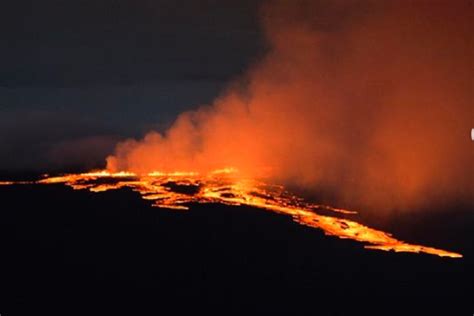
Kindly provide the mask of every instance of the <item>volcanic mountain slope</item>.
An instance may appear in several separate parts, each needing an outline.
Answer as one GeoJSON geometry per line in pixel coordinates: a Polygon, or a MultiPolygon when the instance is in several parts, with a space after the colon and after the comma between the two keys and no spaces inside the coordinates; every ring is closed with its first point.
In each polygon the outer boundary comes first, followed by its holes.
{"type": "MultiPolygon", "coordinates": [[[[340,215],[357,214],[357,212],[308,202],[286,190],[284,186],[272,184],[258,179],[245,177],[234,168],[224,168],[205,173],[193,172],[155,172],[140,174],[125,171],[113,173],[106,170],[100,170],[91,172],[56,176],[45,176],[41,180],[30,182],[36,184],[64,184],[76,190],[86,189],[96,193],[125,188],[129,188],[139,193],[143,199],[153,201],[153,206],[170,209],[187,210],[190,203],[218,203],[239,206],[244,205],[291,216],[296,223],[323,230],[326,235],[334,236],[344,239],[349,239],[365,243],[365,248],[399,252],[426,253],[443,257],[462,258],[462,254],[454,252],[416,244],[411,244],[397,239],[389,233],[369,227],[350,219],[321,214],[327,212],[340,215]]],[[[29,184],[23,181],[18,182],[4,181],[0,185],[29,184]]]]}
{"type": "MultiPolygon", "coordinates": [[[[367,251],[353,241],[328,238],[320,231],[294,223],[289,217],[263,212],[253,207],[216,204],[190,204],[190,211],[174,211],[150,207],[149,202],[137,198],[137,193],[123,189],[97,194],[84,190],[75,191],[61,185],[0,186],[0,197],[2,201],[1,229],[7,235],[3,240],[1,298],[2,314],[11,315],[51,314],[102,314],[117,310],[130,314],[173,312],[215,311],[226,314],[293,312],[311,311],[321,315],[341,315],[365,313],[410,314],[423,312],[451,314],[472,310],[472,242],[470,238],[474,223],[471,210],[454,209],[450,216],[417,219],[417,224],[424,223],[424,242],[456,250],[464,254],[464,259],[452,260],[428,255],[367,251]]],[[[393,230],[402,238],[409,240],[421,233],[412,226],[393,230]]],[[[413,217],[404,223],[415,222],[413,217]]]]}

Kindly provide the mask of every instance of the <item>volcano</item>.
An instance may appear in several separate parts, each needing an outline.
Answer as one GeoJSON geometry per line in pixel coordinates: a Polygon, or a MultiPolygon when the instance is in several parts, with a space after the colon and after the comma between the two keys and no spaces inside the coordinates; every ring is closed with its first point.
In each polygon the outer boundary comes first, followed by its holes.
{"type": "Polygon", "coordinates": [[[472,87],[473,26],[472,1],[337,1],[331,0],[47,1],[11,2],[0,10],[2,39],[0,85],[0,221],[2,234],[0,288],[0,315],[188,315],[201,314],[368,315],[472,315],[473,269],[474,190],[472,133],[474,113],[472,87]]]}
{"type": "MultiPolygon", "coordinates": [[[[342,214],[353,214],[357,212],[317,204],[309,203],[285,190],[282,185],[272,185],[258,180],[241,178],[235,168],[225,168],[216,170],[208,174],[203,175],[196,172],[173,172],[169,173],[156,171],[143,175],[127,172],[111,173],[105,170],[78,174],[70,174],[53,177],[48,177],[32,183],[43,184],[52,184],[63,183],[77,190],[86,189],[96,193],[124,188],[129,188],[140,193],[143,199],[154,201],[153,206],[171,209],[187,210],[190,203],[218,203],[238,206],[243,205],[262,209],[281,214],[290,215],[294,221],[307,226],[321,229],[328,235],[336,236],[342,239],[350,239],[368,244],[364,248],[403,252],[426,253],[443,257],[462,258],[461,254],[425,246],[407,243],[396,239],[388,233],[365,226],[349,219],[320,215],[318,211],[329,211],[342,214]]],[[[12,185],[16,182],[4,181],[3,185],[12,185]]],[[[26,182],[17,182],[21,184],[26,182]]]]}
{"type": "Polygon", "coordinates": [[[195,173],[157,173],[141,177],[128,173],[112,174],[103,172],[43,177],[39,180],[4,183],[0,188],[2,229],[9,237],[3,248],[2,307],[5,313],[19,314],[44,313],[63,315],[118,313],[135,314],[203,311],[229,314],[302,312],[315,309],[322,315],[373,314],[397,314],[403,312],[464,312],[472,308],[472,245],[469,241],[470,231],[474,226],[471,210],[456,207],[449,213],[423,213],[419,216],[401,217],[389,227],[376,222],[361,224],[354,222],[358,215],[353,212],[310,203],[295,197],[281,187],[236,179],[233,172],[218,172],[204,177],[195,173]],[[436,248],[402,242],[384,231],[390,231],[401,239],[419,242],[436,248]],[[402,252],[368,250],[361,247],[358,241],[372,248],[402,252]],[[374,232],[378,239],[369,241],[374,232]]]}
{"type": "MultiPolygon", "coordinates": [[[[154,201],[153,206],[174,209],[188,209],[187,203],[220,203],[230,205],[244,205],[259,208],[281,214],[290,215],[294,221],[307,226],[321,229],[328,235],[332,235],[344,239],[350,239],[365,243],[367,249],[393,250],[397,252],[422,252],[443,257],[462,258],[461,254],[429,247],[407,243],[394,238],[388,233],[376,230],[347,219],[320,215],[318,211],[329,211],[342,214],[353,214],[357,212],[317,204],[309,203],[285,190],[282,185],[272,185],[253,179],[240,178],[238,172],[235,168],[226,168],[216,170],[203,176],[197,172],[153,172],[143,175],[139,175],[129,172],[111,173],[105,170],[87,173],[50,177],[37,181],[40,184],[46,184],[63,183],[77,190],[87,189],[93,192],[101,192],[123,188],[129,188],[140,193],[143,199],[154,201]]],[[[5,182],[5,184],[14,184],[14,182],[5,182]]]]}

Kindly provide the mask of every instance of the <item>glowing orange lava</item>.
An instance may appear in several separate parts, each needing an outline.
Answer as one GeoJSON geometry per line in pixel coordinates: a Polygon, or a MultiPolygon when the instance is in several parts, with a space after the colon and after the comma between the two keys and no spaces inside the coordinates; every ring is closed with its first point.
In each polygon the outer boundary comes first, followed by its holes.
{"type": "MultiPolygon", "coordinates": [[[[153,206],[165,208],[187,210],[190,203],[219,203],[231,205],[245,205],[263,209],[277,213],[290,215],[294,221],[300,224],[323,230],[325,234],[345,239],[349,239],[365,243],[365,248],[399,252],[426,253],[443,257],[462,258],[461,254],[425,246],[407,243],[393,237],[388,233],[368,227],[351,220],[330,216],[318,214],[318,211],[330,211],[341,214],[355,214],[356,212],[306,202],[302,199],[288,192],[281,186],[268,184],[254,179],[240,179],[236,170],[232,168],[225,168],[203,175],[196,172],[153,172],[143,175],[139,175],[129,172],[110,173],[104,170],[78,174],[70,174],[54,177],[47,177],[34,183],[45,184],[64,184],[77,190],[87,189],[94,193],[123,188],[129,188],[139,193],[143,199],[153,201],[153,206]]],[[[0,182],[6,185],[17,182],[0,182]]]]}

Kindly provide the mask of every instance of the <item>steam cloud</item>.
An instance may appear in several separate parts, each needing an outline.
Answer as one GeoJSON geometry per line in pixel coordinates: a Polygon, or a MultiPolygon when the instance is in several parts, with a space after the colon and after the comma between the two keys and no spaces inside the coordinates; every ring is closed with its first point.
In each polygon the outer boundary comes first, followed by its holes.
{"type": "Polygon", "coordinates": [[[151,132],[140,141],[128,140],[119,144],[114,155],[107,159],[107,169],[141,172],[156,170],[204,170],[233,166],[250,175],[258,175],[264,170],[270,178],[326,195],[341,203],[374,210],[392,208],[410,209],[429,202],[470,201],[474,193],[474,145],[470,139],[470,131],[474,124],[472,49],[472,5],[467,1],[386,1],[381,2],[340,1],[272,1],[262,7],[262,25],[268,41],[268,52],[259,63],[250,68],[245,77],[238,80],[211,105],[180,115],[172,127],[163,134],[151,132]]]}

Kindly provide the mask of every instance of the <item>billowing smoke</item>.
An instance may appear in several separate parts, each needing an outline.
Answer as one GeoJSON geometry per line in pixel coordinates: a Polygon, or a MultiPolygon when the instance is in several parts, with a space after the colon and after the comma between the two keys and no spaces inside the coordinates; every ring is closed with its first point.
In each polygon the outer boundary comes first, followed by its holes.
{"type": "Polygon", "coordinates": [[[472,11],[471,1],[321,1],[272,1],[262,7],[262,25],[268,41],[268,52],[259,63],[250,68],[246,76],[237,80],[211,105],[180,115],[173,126],[163,134],[151,132],[140,141],[128,140],[118,145],[114,155],[108,158],[108,169],[142,172],[157,170],[204,170],[233,166],[250,175],[267,174],[270,178],[327,196],[341,204],[375,210],[388,208],[407,209],[431,203],[471,200],[474,193],[474,145],[470,138],[470,129],[474,127],[472,11]]]}

